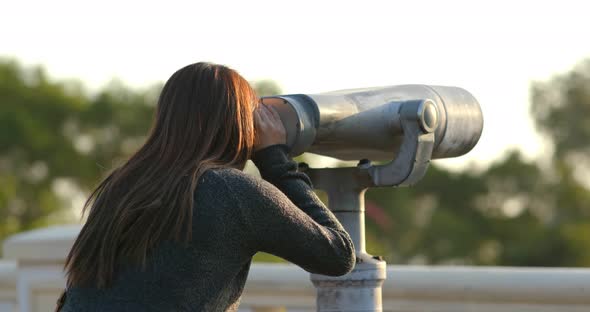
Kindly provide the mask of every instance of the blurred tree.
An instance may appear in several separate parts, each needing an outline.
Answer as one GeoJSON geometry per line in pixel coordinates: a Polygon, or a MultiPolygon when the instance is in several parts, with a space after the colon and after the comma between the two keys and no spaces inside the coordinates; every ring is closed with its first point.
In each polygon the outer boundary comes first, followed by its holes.
{"type": "Polygon", "coordinates": [[[560,161],[566,161],[575,166],[584,165],[586,171],[590,160],[590,58],[581,62],[570,71],[564,74],[558,75],[546,82],[533,82],[530,92],[531,98],[531,113],[539,130],[547,136],[554,148],[554,157],[560,161]]]}
{"type": "Polygon", "coordinates": [[[0,148],[0,240],[12,233],[61,221],[65,217],[61,208],[68,206],[69,197],[78,191],[88,192],[106,171],[110,170],[115,163],[131,152],[141,143],[151,122],[152,107],[154,102],[153,91],[132,92],[116,81],[94,97],[87,96],[80,87],[70,84],[51,82],[41,67],[24,68],[12,60],[0,60],[0,148]]]}
{"type": "MultiPolygon", "coordinates": [[[[141,91],[133,91],[118,80],[114,80],[92,97],[87,95],[78,83],[59,83],[50,81],[42,67],[25,68],[13,60],[0,59],[0,139],[0,242],[9,234],[66,220],[71,197],[77,193],[88,194],[105,174],[122,162],[142,144],[150,126],[155,105],[162,85],[158,84],[141,91]]],[[[261,95],[278,94],[280,90],[277,84],[268,80],[255,82],[254,86],[261,95]]],[[[270,261],[279,261],[277,257],[261,254],[259,258],[270,261]]],[[[75,210],[82,209],[76,205],[75,210]]]]}
{"type": "Polygon", "coordinates": [[[62,86],[56,83],[49,82],[44,71],[39,67],[23,70],[15,61],[1,61],[0,66],[0,138],[0,239],[10,233],[46,223],[46,217],[60,205],[59,199],[52,190],[55,177],[78,174],[75,167],[85,165],[79,162],[78,153],[72,143],[59,129],[60,125],[64,124],[71,114],[81,111],[84,104],[84,98],[78,94],[66,94],[62,86]]]}
{"type": "Polygon", "coordinates": [[[254,81],[252,84],[253,86],[256,90],[259,96],[266,96],[277,95],[281,93],[281,89],[277,83],[275,81],[271,80],[260,80],[258,81],[254,81]]]}
{"type": "Polygon", "coordinates": [[[556,76],[546,82],[534,82],[531,87],[531,113],[539,130],[544,134],[553,147],[553,154],[549,153],[550,157],[550,174],[548,178],[553,182],[554,187],[551,191],[550,201],[554,205],[551,210],[552,218],[552,223],[558,227],[559,234],[563,239],[563,247],[570,256],[568,264],[579,266],[590,266],[590,182],[588,178],[590,174],[590,58],[580,62],[567,72],[556,76]]]}
{"type": "Polygon", "coordinates": [[[538,127],[547,137],[554,151],[547,167],[524,161],[518,152],[512,152],[505,158],[481,173],[450,173],[433,165],[423,180],[412,188],[394,189],[378,189],[367,191],[367,202],[375,204],[388,214],[394,225],[386,230],[375,220],[368,218],[369,249],[383,253],[391,263],[410,263],[539,266],[590,266],[590,194],[588,177],[590,173],[590,59],[581,63],[569,72],[545,82],[534,82],[531,89],[531,111],[538,127]]]}
{"type": "Polygon", "coordinates": [[[588,218],[578,215],[578,219],[555,218],[559,205],[569,205],[573,207],[584,207],[590,193],[571,180],[565,185],[548,179],[545,173],[535,164],[525,162],[517,152],[511,152],[507,158],[497,163],[481,173],[454,173],[432,166],[424,179],[414,187],[393,189],[384,188],[372,189],[367,192],[367,202],[381,207],[392,221],[393,225],[389,230],[379,226],[374,218],[368,218],[367,225],[368,237],[374,239],[368,241],[368,250],[385,256],[386,260],[392,263],[539,266],[579,266],[590,265],[587,251],[590,246],[588,238],[588,218]]]}
{"type": "MultiPolygon", "coordinates": [[[[368,251],[383,256],[390,263],[458,264],[544,266],[590,266],[590,193],[587,179],[590,159],[590,61],[584,61],[571,71],[545,82],[536,82],[531,87],[532,114],[540,130],[545,133],[554,150],[547,167],[524,161],[518,152],[511,152],[503,159],[481,172],[451,172],[433,165],[423,180],[412,188],[381,188],[368,190],[366,197],[368,251]]],[[[116,79],[93,96],[87,95],[80,84],[52,82],[41,67],[24,68],[14,61],[0,59],[0,240],[12,233],[52,223],[62,223],[73,194],[87,194],[104,174],[120,163],[142,143],[151,124],[153,111],[161,84],[143,90],[132,90],[116,79]]],[[[279,86],[271,80],[252,82],[260,96],[282,93],[279,86]]],[[[271,255],[258,253],[254,260],[283,261],[271,255]]],[[[319,197],[326,201],[326,195],[319,191],[319,197]]]]}

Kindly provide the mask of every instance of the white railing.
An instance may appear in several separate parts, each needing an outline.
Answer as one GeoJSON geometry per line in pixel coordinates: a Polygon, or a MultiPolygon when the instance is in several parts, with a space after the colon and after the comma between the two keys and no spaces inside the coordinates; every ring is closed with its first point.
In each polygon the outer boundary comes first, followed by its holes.
{"type": "MultiPolygon", "coordinates": [[[[387,277],[383,287],[383,307],[385,311],[424,312],[491,312],[516,311],[529,312],[561,311],[566,312],[590,311],[590,269],[546,268],[465,267],[388,266],[387,277]]],[[[64,285],[62,268],[65,254],[77,232],[75,226],[44,229],[18,235],[7,240],[4,245],[4,256],[12,260],[0,261],[0,312],[26,312],[53,311],[55,301],[64,285]]],[[[240,307],[241,311],[271,312],[286,311],[315,311],[315,291],[309,279],[309,274],[296,266],[288,264],[263,264],[257,263],[252,265],[240,307]]]]}
{"type": "Polygon", "coordinates": [[[16,302],[17,304],[16,295],[16,276],[17,272],[16,267],[16,262],[12,261],[4,261],[0,260],[0,312],[11,312],[16,311],[16,302]]]}

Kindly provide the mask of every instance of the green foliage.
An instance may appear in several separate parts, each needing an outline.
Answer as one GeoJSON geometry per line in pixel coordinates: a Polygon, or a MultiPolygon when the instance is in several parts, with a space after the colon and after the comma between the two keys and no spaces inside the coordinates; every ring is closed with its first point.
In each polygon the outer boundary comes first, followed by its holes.
{"type": "Polygon", "coordinates": [[[531,113],[539,129],[546,134],[554,146],[555,157],[560,158],[569,157],[571,161],[582,161],[587,163],[590,158],[590,113],[590,58],[581,62],[570,71],[564,74],[558,75],[546,82],[534,82],[531,87],[531,113]]]}
{"type": "MultiPolygon", "coordinates": [[[[570,72],[547,81],[533,83],[531,90],[531,111],[538,127],[552,143],[554,152],[545,166],[523,160],[518,152],[509,152],[504,158],[480,173],[454,173],[433,165],[423,180],[412,188],[381,188],[368,190],[366,194],[368,252],[384,256],[389,263],[463,264],[484,265],[553,266],[590,266],[590,192],[587,178],[590,165],[590,60],[581,63],[570,72]]],[[[125,160],[144,140],[151,123],[153,111],[161,85],[156,85],[144,90],[132,90],[119,81],[114,81],[94,95],[87,95],[79,84],[50,81],[41,67],[24,68],[14,61],[0,59],[0,240],[13,233],[66,220],[72,194],[87,194],[110,169],[125,160]]],[[[266,80],[253,83],[260,96],[281,93],[277,83],[266,80]]],[[[259,252],[253,260],[279,262],[285,260],[259,252]]],[[[326,201],[325,193],[317,192],[321,199],[326,201]]],[[[77,202],[75,210],[82,209],[77,202]]]]}
{"type": "MultiPolygon", "coordinates": [[[[390,236],[390,248],[385,256],[390,262],[401,263],[458,264],[483,265],[535,265],[541,255],[546,255],[547,236],[550,232],[551,226],[538,205],[541,200],[538,196],[550,188],[540,177],[541,171],[534,165],[525,163],[517,153],[513,152],[504,160],[477,175],[465,173],[450,173],[435,166],[431,167],[426,177],[413,188],[372,190],[368,192],[367,200],[375,203],[388,212],[395,225],[390,233],[379,233],[380,229],[370,220],[368,226],[371,231],[376,231],[376,236],[390,236]]],[[[553,259],[542,259],[547,263],[553,259]]]]}
{"type": "Polygon", "coordinates": [[[517,152],[512,152],[504,159],[479,174],[454,174],[433,166],[422,181],[412,188],[370,190],[367,194],[367,202],[377,204],[393,222],[393,228],[384,228],[369,217],[367,227],[368,237],[381,238],[368,241],[368,251],[379,250],[390,263],[410,263],[539,266],[589,266],[590,234],[590,193],[588,179],[590,170],[590,59],[581,63],[568,73],[557,76],[549,81],[533,83],[531,90],[531,111],[538,127],[552,143],[555,152],[544,167],[523,160],[517,152]]]}
{"type": "MultiPolygon", "coordinates": [[[[79,194],[87,195],[106,173],[122,162],[142,144],[151,125],[155,105],[162,85],[158,84],[144,90],[132,90],[116,79],[94,95],[86,94],[80,84],[75,82],[64,83],[51,81],[41,66],[26,68],[14,60],[0,59],[0,140],[0,241],[14,233],[50,224],[74,221],[70,209],[72,195],[79,194]]],[[[281,89],[272,81],[264,80],[253,83],[260,95],[276,94],[281,89]]],[[[79,212],[82,208],[78,202],[74,209],[79,212]]],[[[261,256],[265,261],[273,258],[261,256]]]]}
{"type": "Polygon", "coordinates": [[[256,90],[259,96],[266,96],[277,95],[281,93],[281,90],[279,86],[275,81],[269,80],[259,80],[261,81],[256,81],[252,83],[253,86],[256,90]]]}
{"type": "Polygon", "coordinates": [[[67,207],[69,198],[59,193],[80,191],[88,192],[112,166],[133,151],[143,139],[148,129],[155,100],[151,91],[133,92],[116,81],[94,97],[88,96],[74,86],[50,81],[41,67],[24,68],[14,61],[0,60],[0,145],[0,240],[12,233],[57,222],[63,221],[62,208],[67,207]]]}
{"type": "Polygon", "coordinates": [[[281,263],[286,263],[286,260],[268,253],[259,252],[254,255],[253,260],[255,262],[262,262],[281,263]]]}

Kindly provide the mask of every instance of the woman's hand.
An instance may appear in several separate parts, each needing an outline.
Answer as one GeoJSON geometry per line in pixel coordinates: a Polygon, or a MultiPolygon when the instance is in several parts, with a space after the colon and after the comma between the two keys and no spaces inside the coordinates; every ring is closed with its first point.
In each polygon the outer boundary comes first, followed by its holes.
{"type": "Polygon", "coordinates": [[[254,111],[255,140],[254,147],[255,152],[269,146],[277,144],[286,144],[286,131],[277,111],[272,106],[261,103],[254,111]]]}

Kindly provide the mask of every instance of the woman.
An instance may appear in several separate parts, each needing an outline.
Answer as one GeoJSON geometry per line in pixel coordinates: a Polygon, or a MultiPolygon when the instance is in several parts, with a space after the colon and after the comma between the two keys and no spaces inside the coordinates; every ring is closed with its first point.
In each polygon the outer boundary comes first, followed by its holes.
{"type": "Polygon", "coordinates": [[[84,208],[89,211],[88,218],[66,260],[67,286],[59,302],[58,311],[233,311],[237,309],[253,256],[258,251],[274,254],[298,265],[309,272],[335,276],[343,275],[351,271],[355,262],[355,251],[349,236],[338,221],[312,191],[312,185],[307,175],[297,171],[297,164],[288,155],[285,130],[276,111],[264,104],[259,104],[256,94],[246,80],[233,70],[221,65],[197,62],[175,72],[165,85],[159,99],[154,123],[147,141],[126,163],[113,171],[90,196],[84,208]],[[248,158],[258,167],[263,179],[253,177],[242,172],[248,158]]]}

